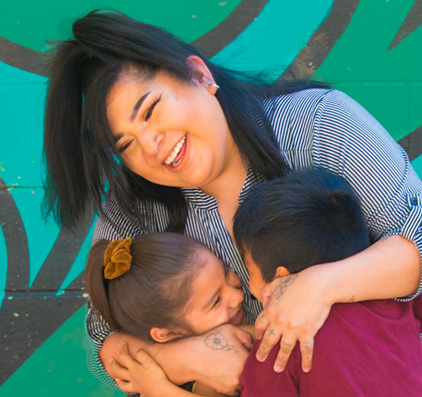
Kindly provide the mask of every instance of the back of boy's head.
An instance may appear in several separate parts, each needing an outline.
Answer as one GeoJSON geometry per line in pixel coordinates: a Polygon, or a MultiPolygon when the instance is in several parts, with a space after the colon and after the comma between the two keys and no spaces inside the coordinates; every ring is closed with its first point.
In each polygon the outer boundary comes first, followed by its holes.
{"type": "Polygon", "coordinates": [[[312,265],[340,260],[360,252],[369,246],[369,233],[358,198],[349,184],[344,178],[321,169],[311,169],[303,171],[292,171],[282,178],[268,182],[259,183],[253,187],[235,214],[233,230],[235,239],[240,250],[248,249],[254,261],[261,271],[264,281],[269,282],[274,278],[277,267],[284,266],[292,273],[298,272],[312,265]]]}
{"type": "Polygon", "coordinates": [[[186,329],[186,325],[183,320],[183,311],[190,296],[192,280],[203,263],[200,254],[201,249],[206,249],[203,245],[183,235],[174,233],[159,233],[135,237],[130,245],[130,254],[132,258],[130,268],[123,274],[110,280],[105,278],[103,265],[105,252],[111,241],[101,240],[92,247],[89,255],[85,272],[86,289],[90,297],[93,308],[97,310],[108,324],[115,330],[136,336],[143,339],[150,339],[150,331],[153,327],[162,328],[180,327],[186,329]]]}

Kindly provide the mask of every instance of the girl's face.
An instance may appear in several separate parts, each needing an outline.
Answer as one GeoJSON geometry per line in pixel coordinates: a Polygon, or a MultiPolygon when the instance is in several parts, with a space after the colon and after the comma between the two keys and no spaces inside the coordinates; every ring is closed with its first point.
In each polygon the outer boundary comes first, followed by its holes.
{"type": "Polygon", "coordinates": [[[125,72],[114,85],[107,98],[107,115],[110,127],[115,138],[116,147],[127,166],[135,173],[156,184],[178,187],[199,187],[204,189],[226,171],[232,157],[238,150],[231,136],[224,114],[215,96],[216,89],[210,85],[206,74],[208,70],[200,59],[195,57],[192,62],[199,78],[193,78],[190,85],[182,83],[163,72],[159,72],[152,79],[143,79],[134,71],[125,72]],[[205,72],[200,68],[205,67],[205,72]]]}
{"type": "Polygon", "coordinates": [[[236,274],[223,264],[211,251],[205,249],[201,251],[202,259],[206,262],[198,272],[195,278],[192,286],[191,297],[186,307],[185,321],[187,325],[194,334],[201,334],[210,330],[220,325],[228,323],[234,325],[246,324],[246,317],[242,309],[243,295],[240,281],[236,274]]]}

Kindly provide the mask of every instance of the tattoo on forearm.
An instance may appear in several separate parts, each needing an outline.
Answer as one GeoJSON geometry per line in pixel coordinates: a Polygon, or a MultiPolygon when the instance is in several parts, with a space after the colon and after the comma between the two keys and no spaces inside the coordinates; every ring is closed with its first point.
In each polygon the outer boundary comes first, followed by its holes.
{"type": "Polygon", "coordinates": [[[222,332],[222,331],[221,327],[220,327],[208,334],[204,341],[207,347],[211,348],[213,350],[232,351],[236,353],[240,353],[234,345],[230,344],[222,332]]]}
{"type": "Polygon", "coordinates": [[[278,300],[281,298],[281,297],[286,291],[288,287],[289,286],[294,282],[298,275],[296,274],[294,274],[287,277],[280,283],[275,292],[275,299],[278,300]]]}
{"type": "Polygon", "coordinates": [[[275,333],[273,329],[269,329],[269,331],[268,336],[272,336],[276,334],[275,333]]]}
{"type": "Polygon", "coordinates": [[[349,303],[355,302],[355,299],[354,295],[353,295],[348,302],[349,303]]]}

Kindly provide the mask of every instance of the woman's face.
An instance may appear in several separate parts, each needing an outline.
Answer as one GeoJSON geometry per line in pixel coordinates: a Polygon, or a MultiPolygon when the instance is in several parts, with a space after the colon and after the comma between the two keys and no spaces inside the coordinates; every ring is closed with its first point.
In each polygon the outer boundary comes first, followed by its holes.
{"type": "Polygon", "coordinates": [[[191,297],[186,307],[186,311],[185,320],[190,330],[195,334],[201,334],[215,328],[220,325],[228,323],[234,325],[246,324],[246,317],[242,309],[243,295],[240,281],[236,274],[223,264],[211,251],[204,249],[201,253],[204,264],[195,278],[192,286],[191,297]]]}
{"type": "Polygon", "coordinates": [[[115,84],[107,98],[107,113],[109,124],[114,135],[117,149],[121,154],[123,160],[132,171],[148,180],[157,184],[178,187],[199,187],[204,189],[224,173],[230,163],[230,159],[237,150],[228,128],[224,114],[215,96],[216,89],[210,85],[206,77],[192,79],[192,84],[188,85],[180,82],[164,72],[157,73],[155,77],[150,79],[142,79],[134,70],[123,74],[115,84]]]}

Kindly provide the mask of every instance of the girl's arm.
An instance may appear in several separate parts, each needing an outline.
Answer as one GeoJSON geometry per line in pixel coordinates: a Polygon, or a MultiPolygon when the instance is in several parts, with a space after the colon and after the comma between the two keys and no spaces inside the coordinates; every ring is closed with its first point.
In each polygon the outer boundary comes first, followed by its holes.
{"type": "Polygon", "coordinates": [[[359,196],[372,239],[377,242],[366,250],[350,258],[338,262],[314,266],[299,273],[295,279],[291,276],[277,280],[269,286],[267,294],[272,296],[266,308],[256,320],[256,336],[263,339],[257,354],[258,360],[264,360],[273,346],[281,340],[280,352],[274,366],[279,372],[284,368],[294,346],[299,340],[302,354],[302,368],[307,372],[312,367],[313,338],[325,321],[333,303],[402,297],[417,292],[421,274],[422,230],[422,183],[414,171],[407,156],[380,124],[352,99],[337,91],[330,91],[322,99],[316,111],[312,139],[312,153],[314,165],[345,177],[359,196]]]}

